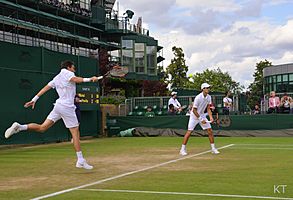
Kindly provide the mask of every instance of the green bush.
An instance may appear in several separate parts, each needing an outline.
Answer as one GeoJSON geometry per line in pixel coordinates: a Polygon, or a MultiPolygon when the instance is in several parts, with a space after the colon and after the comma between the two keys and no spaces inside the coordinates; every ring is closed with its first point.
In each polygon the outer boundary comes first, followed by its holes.
{"type": "Polygon", "coordinates": [[[103,104],[113,104],[117,105],[122,104],[124,103],[126,98],[124,97],[126,96],[114,95],[110,95],[108,96],[102,96],[100,100],[100,103],[103,104]]]}

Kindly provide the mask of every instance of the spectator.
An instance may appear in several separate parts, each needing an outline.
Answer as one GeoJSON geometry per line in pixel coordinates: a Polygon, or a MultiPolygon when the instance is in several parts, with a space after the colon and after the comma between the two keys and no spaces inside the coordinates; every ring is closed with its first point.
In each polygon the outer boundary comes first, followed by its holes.
{"type": "Polygon", "coordinates": [[[169,107],[168,111],[168,115],[176,115],[176,111],[174,105],[173,104],[169,104],[169,106],[167,107],[169,107]]]}
{"type": "Polygon", "coordinates": [[[215,118],[213,119],[217,119],[214,121],[218,122],[219,116],[218,117],[219,114],[217,109],[213,103],[210,104],[210,110],[211,108],[212,116],[215,118]]]}
{"type": "Polygon", "coordinates": [[[293,101],[292,102],[292,97],[288,96],[287,93],[284,93],[284,95],[281,99],[280,108],[281,112],[286,112],[290,113],[289,112],[291,113],[291,108],[290,108],[293,101]]]}
{"type": "Polygon", "coordinates": [[[186,116],[190,116],[190,114],[192,111],[193,104],[190,104],[188,107],[186,114],[186,116]]]}
{"type": "Polygon", "coordinates": [[[223,114],[225,115],[229,115],[230,111],[232,107],[232,99],[230,98],[231,94],[230,90],[229,92],[228,90],[225,94],[225,98],[224,96],[223,101],[224,105],[223,110],[223,114]]]}
{"type": "Polygon", "coordinates": [[[77,119],[80,125],[81,118],[81,114],[80,103],[81,101],[79,96],[77,95],[75,95],[74,104],[76,107],[75,111],[77,118],[77,119]]]}
{"type": "Polygon", "coordinates": [[[260,109],[258,104],[256,104],[252,112],[253,115],[260,114],[260,109]]]}
{"type": "Polygon", "coordinates": [[[154,117],[155,115],[155,113],[153,112],[151,107],[149,106],[148,105],[147,110],[145,114],[145,117],[154,117]]]}
{"type": "Polygon", "coordinates": [[[274,113],[272,112],[278,113],[279,111],[280,104],[280,100],[279,97],[276,97],[275,91],[271,91],[270,93],[269,104],[268,113],[274,113]]]}
{"type": "Polygon", "coordinates": [[[174,91],[171,93],[171,97],[168,102],[168,106],[170,106],[170,104],[173,104],[173,106],[176,112],[179,112],[177,111],[181,112],[182,110],[181,105],[177,99],[177,92],[174,91]]]}

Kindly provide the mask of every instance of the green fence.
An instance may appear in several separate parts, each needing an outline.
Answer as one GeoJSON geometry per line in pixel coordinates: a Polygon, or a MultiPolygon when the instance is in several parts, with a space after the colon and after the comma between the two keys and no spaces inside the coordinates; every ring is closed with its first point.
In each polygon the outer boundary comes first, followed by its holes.
{"type": "MultiPolygon", "coordinates": [[[[161,128],[172,129],[182,129],[186,130],[187,128],[189,117],[187,116],[166,116],[144,117],[134,117],[130,116],[124,117],[116,117],[112,116],[107,118],[108,124],[107,130],[113,130],[113,132],[108,134],[110,135],[116,134],[121,131],[132,128],[141,127],[147,127],[156,128],[163,129],[161,128]]],[[[287,114],[268,114],[266,115],[231,115],[232,122],[230,127],[220,128],[222,130],[267,130],[288,129],[293,129],[293,115],[287,114]]],[[[213,126],[214,129],[220,129],[216,126],[213,126]]],[[[196,129],[200,129],[199,124],[196,129]]],[[[264,132],[265,137],[265,131],[264,132]]]]}
{"type": "MultiPolygon", "coordinates": [[[[60,71],[60,62],[68,59],[74,61],[78,69],[76,75],[87,76],[98,74],[97,60],[85,57],[77,56],[61,53],[51,51],[44,48],[23,46],[4,42],[0,42],[0,53],[1,57],[0,68],[0,82],[2,94],[0,100],[2,107],[0,113],[1,118],[0,123],[0,144],[15,144],[40,143],[69,140],[70,136],[68,131],[61,120],[54,126],[45,133],[41,134],[39,133],[23,132],[12,137],[6,140],[4,137],[5,130],[15,121],[22,123],[34,122],[39,123],[43,122],[51,110],[56,99],[57,95],[53,89],[40,98],[34,110],[30,109],[25,109],[23,106],[25,102],[29,100],[60,71]]],[[[100,112],[99,105],[95,104],[91,109],[82,109],[81,130],[81,136],[89,135],[96,136],[100,129],[100,112]]],[[[88,83],[85,85],[98,88],[97,84],[88,83]]]]}

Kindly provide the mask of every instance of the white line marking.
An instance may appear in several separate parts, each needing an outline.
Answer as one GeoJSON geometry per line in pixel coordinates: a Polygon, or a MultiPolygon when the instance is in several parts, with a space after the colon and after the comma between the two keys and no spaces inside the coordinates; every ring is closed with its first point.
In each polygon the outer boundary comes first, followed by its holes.
{"type": "MultiPolygon", "coordinates": [[[[156,168],[183,160],[194,157],[209,153],[212,151],[210,150],[208,151],[206,151],[192,155],[186,156],[176,159],[165,162],[148,167],[133,171],[125,173],[111,177],[105,179],[99,180],[95,182],[79,186],[71,188],[53,193],[49,194],[34,198],[31,200],[38,200],[47,198],[55,196],[69,192],[87,187],[94,185],[100,184],[105,182],[113,180],[130,175],[145,171],[156,168]]],[[[224,146],[217,149],[222,149],[230,147],[234,145],[235,144],[231,144],[224,146]]]]}
{"type": "Polygon", "coordinates": [[[251,196],[241,195],[223,194],[217,194],[199,193],[195,193],[177,192],[168,192],[150,191],[146,191],[128,190],[120,190],[102,189],[80,189],[78,190],[88,191],[107,192],[129,193],[137,193],[152,194],[156,194],[175,195],[179,195],[198,196],[205,196],[222,197],[241,198],[246,198],[263,199],[267,199],[284,200],[293,200],[293,198],[279,197],[260,196],[251,196]]]}
{"type": "Polygon", "coordinates": [[[279,147],[281,148],[271,147],[233,147],[230,149],[237,149],[252,150],[293,150],[293,148],[285,148],[279,147]]]}
{"type": "Polygon", "coordinates": [[[288,147],[293,147],[293,144],[260,144],[254,143],[256,144],[236,144],[234,145],[241,146],[273,146],[288,147]]]}

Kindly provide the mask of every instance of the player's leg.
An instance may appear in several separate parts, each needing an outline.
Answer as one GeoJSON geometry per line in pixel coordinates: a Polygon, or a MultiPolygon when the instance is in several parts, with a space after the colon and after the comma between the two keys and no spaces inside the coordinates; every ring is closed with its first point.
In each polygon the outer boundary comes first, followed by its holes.
{"type": "Polygon", "coordinates": [[[47,119],[41,124],[34,123],[30,123],[26,126],[28,126],[27,130],[31,131],[40,132],[42,133],[48,130],[49,128],[53,126],[55,122],[49,119],[47,119]]]}
{"type": "Polygon", "coordinates": [[[77,157],[76,167],[80,168],[89,169],[93,169],[93,166],[89,165],[84,158],[81,149],[80,142],[80,138],[79,123],[75,112],[75,108],[60,108],[61,116],[63,120],[66,127],[67,128],[69,129],[72,136],[74,148],[76,153],[77,157]]]}
{"type": "Polygon", "coordinates": [[[81,150],[80,141],[80,136],[79,127],[77,126],[78,127],[69,128],[70,131],[72,136],[74,148],[76,153],[77,157],[76,167],[79,168],[89,169],[93,169],[93,166],[89,165],[84,158],[81,150]]]}
{"type": "Polygon", "coordinates": [[[16,122],[13,123],[12,126],[5,131],[5,138],[8,138],[12,136],[12,135],[17,133],[21,131],[26,131],[26,130],[30,131],[43,132],[50,128],[54,123],[54,121],[47,119],[41,124],[32,123],[26,124],[20,124],[16,122]]]}
{"type": "Polygon", "coordinates": [[[198,123],[199,121],[192,116],[190,116],[188,125],[188,129],[185,134],[181,148],[179,154],[184,156],[188,154],[187,153],[186,146],[190,136],[193,130],[198,123]]]}
{"type": "Polygon", "coordinates": [[[208,135],[211,147],[211,149],[212,153],[216,154],[221,153],[216,149],[214,141],[214,137],[212,129],[210,123],[209,124],[208,122],[204,124],[200,123],[200,127],[201,126],[203,130],[207,130],[208,135]]]}
{"type": "Polygon", "coordinates": [[[210,143],[211,147],[212,153],[217,154],[221,153],[216,149],[215,145],[214,140],[213,132],[211,128],[208,128],[207,130],[210,143]]]}

